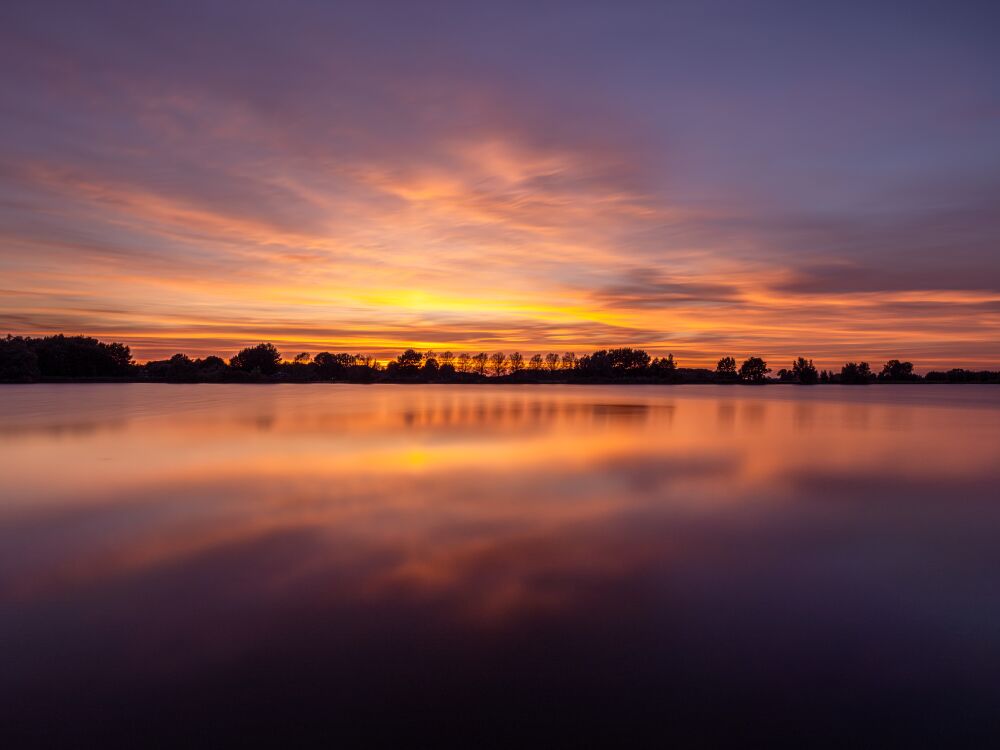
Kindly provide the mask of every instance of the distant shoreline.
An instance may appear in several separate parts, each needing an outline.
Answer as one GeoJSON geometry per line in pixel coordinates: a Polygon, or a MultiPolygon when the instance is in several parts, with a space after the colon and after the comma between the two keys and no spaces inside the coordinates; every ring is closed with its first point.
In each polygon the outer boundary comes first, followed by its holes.
{"type": "Polygon", "coordinates": [[[548,380],[511,379],[503,376],[473,380],[457,381],[407,379],[384,379],[365,381],[343,379],[321,380],[294,380],[269,378],[230,380],[171,380],[167,379],[98,377],[92,378],[48,378],[27,382],[0,381],[0,386],[99,384],[158,384],[181,385],[283,385],[444,385],[448,386],[547,385],[587,386],[591,385],[636,386],[715,386],[723,388],[758,388],[764,386],[791,386],[795,387],[834,386],[848,387],[865,386],[1000,385],[1000,381],[955,381],[922,379],[911,381],[874,381],[870,383],[848,383],[834,382],[807,384],[771,379],[761,383],[727,382],[696,380],[661,381],[616,379],[596,380],[566,379],[548,380]]]}
{"type": "Polygon", "coordinates": [[[459,384],[463,385],[502,384],[678,385],[689,384],[744,385],[788,384],[811,385],[849,385],[943,383],[953,384],[1000,383],[1000,371],[955,369],[916,374],[913,362],[890,359],[877,371],[864,361],[849,361],[838,370],[817,369],[812,360],[801,356],[775,372],[763,358],[751,355],[740,363],[733,356],[722,356],[714,369],[681,367],[671,353],[658,358],[639,348],[625,347],[598,350],[578,357],[574,352],[523,355],[519,352],[422,352],[409,348],[384,365],[368,354],[302,352],[288,361],[271,342],[245,347],[227,360],[215,355],[194,359],[181,352],[168,359],[135,363],[128,345],[118,342],[105,343],[93,337],[58,334],[37,338],[8,335],[0,341],[0,383],[290,383],[330,383],[459,384]]]}

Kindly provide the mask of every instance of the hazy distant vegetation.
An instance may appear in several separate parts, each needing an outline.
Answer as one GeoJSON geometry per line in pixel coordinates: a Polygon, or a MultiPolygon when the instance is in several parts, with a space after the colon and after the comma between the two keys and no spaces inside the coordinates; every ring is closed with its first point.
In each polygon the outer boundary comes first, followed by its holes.
{"type": "Polygon", "coordinates": [[[181,352],[168,359],[136,364],[127,345],[101,342],[93,337],[57,335],[38,338],[10,336],[0,340],[0,382],[57,382],[61,380],[114,380],[171,382],[307,382],[330,381],[366,383],[381,382],[415,383],[428,382],[459,383],[496,382],[519,383],[571,382],[582,383],[720,383],[766,384],[770,382],[859,385],[875,383],[1000,383],[1000,372],[957,369],[915,375],[913,363],[891,359],[876,372],[867,362],[848,362],[838,371],[818,370],[810,359],[800,357],[774,374],[764,359],[752,355],[740,363],[732,356],[721,357],[714,369],[680,367],[671,353],[664,357],[651,357],[646,351],[628,347],[599,350],[579,357],[573,352],[524,355],[519,352],[420,352],[410,348],[384,365],[369,355],[344,353],[300,353],[287,360],[272,343],[262,343],[242,349],[227,361],[217,356],[193,359],[181,352]]]}

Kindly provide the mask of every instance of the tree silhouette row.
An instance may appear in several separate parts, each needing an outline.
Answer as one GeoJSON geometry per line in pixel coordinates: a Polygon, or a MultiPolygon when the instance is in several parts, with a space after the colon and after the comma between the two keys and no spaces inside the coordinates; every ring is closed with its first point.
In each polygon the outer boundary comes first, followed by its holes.
{"type": "Polygon", "coordinates": [[[94,379],[169,382],[429,382],[474,383],[479,382],[680,383],[761,384],[776,382],[806,385],[825,384],[861,385],[875,383],[999,383],[1000,372],[956,369],[919,376],[910,362],[891,359],[876,373],[867,362],[848,362],[838,371],[818,370],[810,359],[800,357],[774,374],[764,359],[750,355],[741,364],[732,356],[721,357],[714,369],[680,367],[671,353],[664,357],[651,357],[645,350],[626,347],[600,350],[579,357],[573,352],[524,355],[519,352],[422,352],[410,348],[384,365],[369,355],[344,353],[301,353],[287,361],[273,344],[263,343],[241,349],[227,361],[217,356],[193,359],[181,352],[168,359],[136,364],[125,344],[102,342],[92,337],[59,335],[38,338],[10,336],[0,340],[0,382],[26,382],[94,379]]]}

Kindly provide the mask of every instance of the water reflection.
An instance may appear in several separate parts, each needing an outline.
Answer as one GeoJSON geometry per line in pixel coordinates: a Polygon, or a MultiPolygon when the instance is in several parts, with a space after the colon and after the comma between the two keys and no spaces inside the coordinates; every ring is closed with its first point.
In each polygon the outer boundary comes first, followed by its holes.
{"type": "Polygon", "coordinates": [[[405,731],[487,732],[493,740],[528,727],[590,738],[647,730],[710,740],[727,731],[766,731],[778,705],[783,729],[823,726],[826,737],[850,738],[863,726],[882,735],[941,729],[982,738],[991,731],[995,676],[1000,665],[996,483],[1000,469],[1000,391],[988,387],[873,389],[351,387],[321,386],[59,386],[1,390],[0,466],[5,487],[0,508],[0,635],[7,655],[0,681],[5,717],[27,736],[44,725],[61,738],[85,731],[120,737],[147,730],[183,738],[185,726],[204,732],[328,733],[332,741],[356,730],[369,739],[405,731]]]}

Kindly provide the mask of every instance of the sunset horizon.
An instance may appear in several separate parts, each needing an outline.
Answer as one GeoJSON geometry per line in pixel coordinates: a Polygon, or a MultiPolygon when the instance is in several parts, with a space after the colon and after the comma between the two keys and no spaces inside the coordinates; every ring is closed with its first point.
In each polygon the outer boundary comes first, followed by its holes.
{"type": "Polygon", "coordinates": [[[1000,747],[996,705],[1000,636],[1000,1],[973,0],[3,0],[0,9],[0,733],[7,748],[442,747],[493,748],[1000,747]]]}
{"type": "MultiPolygon", "coordinates": [[[[625,347],[610,344],[552,350],[506,347],[464,348],[430,344],[410,344],[390,349],[324,345],[314,342],[250,339],[234,343],[231,348],[218,350],[198,347],[153,349],[140,348],[138,354],[135,345],[122,337],[108,336],[100,337],[84,333],[59,331],[25,335],[7,334],[8,338],[41,340],[61,336],[101,341],[106,344],[117,343],[128,347],[135,365],[155,364],[179,355],[193,360],[216,356],[227,362],[245,349],[269,344],[279,350],[280,362],[287,364],[325,354],[341,354],[368,359],[382,367],[397,360],[407,352],[416,352],[424,359],[457,358],[462,355],[518,354],[527,362],[531,357],[551,355],[579,357],[589,355],[597,351],[632,349],[648,353],[651,358],[673,357],[678,367],[714,370],[723,357],[733,357],[740,361],[750,357],[759,357],[777,367],[789,366],[804,355],[819,370],[836,372],[850,362],[864,362],[878,368],[890,360],[908,360],[908,356],[880,355],[848,355],[823,359],[810,356],[809,349],[793,350],[777,355],[759,351],[723,351],[696,359],[678,355],[673,348],[660,350],[638,344],[625,347]]],[[[919,360],[912,363],[914,372],[921,374],[952,370],[974,372],[978,370],[991,371],[992,363],[955,364],[952,360],[919,360]]],[[[896,352],[906,350],[898,346],[896,352]]]]}
{"type": "Polygon", "coordinates": [[[14,2],[4,13],[2,39],[5,163],[0,175],[0,332],[18,335],[81,334],[128,343],[138,360],[226,353],[263,340],[298,351],[362,351],[385,361],[405,349],[577,351],[628,345],[704,367],[723,354],[811,358],[831,368],[851,359],[906,358],[928,368],[1000,365],[1000,160],[995,47],[973,7],[928,6],[903,18],[891,5],[815,12],[789,6],[731,11],[726,26],[716,27],[709,5],[637,6],[627,12],[553,5],[502,13],[449,4],[301,5],[288,14],[251,2],[234,17],[223,3],[210,3],[194,18],[170,4],[145,4],[141,15],[115,5],[62,5],[57,16],[14,2]]]}

